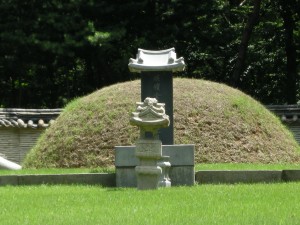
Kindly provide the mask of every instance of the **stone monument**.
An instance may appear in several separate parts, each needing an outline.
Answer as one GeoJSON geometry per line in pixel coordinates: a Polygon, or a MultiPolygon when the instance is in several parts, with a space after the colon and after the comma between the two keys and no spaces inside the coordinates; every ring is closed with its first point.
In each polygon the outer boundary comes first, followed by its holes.
{"type": "Polygon", "coordinates": [[[139,165],[135,167],[137,178],[137,185],[138,189],[142,190],[147,189],[157,189],[159,186],[164,187],[170,187],[171,183],[169,179],[167,167],[170,167],[170,163],[165,161],[168,157],[162,157],[162,143],[159,139],[158,133],[158,129],[164,127],[168,127],[170,123],[169,116],[165,114],[165,104],[156,102],[158,101],[154,98],[147,98],[142,102],[138,102],[136,112],[133,112],[130,121],[131,124],[140,127],[140,138],[136,142],[135,155],[140,161],[139,165]]]}
{"type": "Polygon", "coordinates": [[[141,74],[141,101],[148,97],[155,98],[160,102],[165,103],[166,107],[166,114],[169,115],[170,122],[170,126],[166,128],[159,130],[159,135],[160,139],[164,145],[173,145],[174,143],[173,113],[173,73],[183,71],[185,67],[184,59],[181,57],[177,59],[176,57],[175,48],[171,48],[164,50],[158,51],[154,51],[139,49],[137,54],[136,59],[130,59],[128,65],[130,72],[136,72],[141,74]]]}
{"type": "MultiPolygon", "coordinates": [[[[194,165],[194,145],[174,145],[174,139],[173,116],[173,73],[183,71],[185,67],[184,59],[181,57],[177,59],[174,47],[166,50],[155,51],[139,49],[135,60],[130,58],[128,66],[131,72],[136,72],[141,74],[141,102],[148,98],[154,98],[165,104],[165,112],[169,117],[170,126],[166,127],[159,127],[158,131],[153,134],[150,132],[142,132],[146,138],[154,138],[154,136],[162,142],[162,158],[158,160],[156,166],[160,167],[163,171],[166,171],[166,176],[162,171],[160,180],[161,185],[168,185],[168,172],[173,186],[186,185],[194,185],[195,180],[194,165]]],[[[118,187],[136,187],[139,179],[136,174],[135,169],[144,159],[138,157],[135,146],[115,146],[116,183],[118,187]]]]}

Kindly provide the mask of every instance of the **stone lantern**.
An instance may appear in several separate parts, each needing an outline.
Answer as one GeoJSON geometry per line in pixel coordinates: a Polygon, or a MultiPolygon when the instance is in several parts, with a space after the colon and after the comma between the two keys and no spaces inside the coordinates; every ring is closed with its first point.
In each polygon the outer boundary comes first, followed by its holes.
{"type": "Polygon", "coordinates": [[[165,114],[165,104],[159,102],[154,98],[147,98],[142,102],[138,102],[136,112],[133,112],[130,121],[131,124],[140,127],[140,138],[136,142],[135,155],[139,160],[139,165],[135,169],[137,177],[137,186],[139,190],[148,189],[157,189],[159,186],[166,187],[172,186],[168,176],[168,168],[172,165],[167,161],[168,157],[162,157],[162,142],[159,140],[158,131],[161,128],[168,127],[170,123],[169,116],[165,114]]]}

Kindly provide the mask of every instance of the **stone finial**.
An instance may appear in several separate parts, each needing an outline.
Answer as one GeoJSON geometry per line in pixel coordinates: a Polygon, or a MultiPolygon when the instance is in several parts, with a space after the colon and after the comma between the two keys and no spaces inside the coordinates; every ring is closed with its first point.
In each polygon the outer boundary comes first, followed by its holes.
{"type": "Polygon", "coordinates": [[[169,116],[165,114],[165,104],[161,103],[157,103],[159,102],[154,98],[147,98],[142,102],[137,102],[137,107],[136,112],[133,112],[130,121],[131,125],[134,125],[140,127],[141,131],[141,136],[145,136],[145,132],[149,132],[154,134],[154,137],[156,137],[157,132],[159,128],[168,127],[170,123],[169,118],[169,116]]]}
{"type": "Polygon", "coordinates": [[[174,72],[183,71],[185,68],[185,64],[183,56],[177,59],[176,57],[175,48],[172,48],[164,50],[156,51],[140,49],[139,47],[137,55],[135,59],[130,58],[128,66],[130,71],[133,72],[141,73],[143,71],[170,71],[174,72]]]}

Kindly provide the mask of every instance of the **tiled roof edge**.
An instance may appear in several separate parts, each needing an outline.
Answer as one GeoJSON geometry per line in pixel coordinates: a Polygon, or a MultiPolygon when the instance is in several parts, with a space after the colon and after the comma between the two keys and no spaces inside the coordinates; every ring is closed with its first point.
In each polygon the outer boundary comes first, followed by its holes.
{"type": "Polygon", "coordinates": [[[0,127],[4,127],[25,128],[45,128],[49,127],[60,114],[62,111],[62,109],[29,109],[9,108],[0,108],[0,127]]]}
{"type": "Polygon", "coordinates": [[[266,105],[267,110],[268,109],[276,115],[284,122],[293,123],[295,122],[299,122],[300,116],[300,105],[266,105]]]}

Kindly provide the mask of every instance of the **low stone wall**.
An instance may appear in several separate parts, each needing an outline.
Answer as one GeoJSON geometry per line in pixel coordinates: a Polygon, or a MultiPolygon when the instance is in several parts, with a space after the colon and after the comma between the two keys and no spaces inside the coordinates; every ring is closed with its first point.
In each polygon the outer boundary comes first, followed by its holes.
{"type": "MultiPolygon", "coordinates": [[[[294,170],[272,171],[261,170],[259,171],[197,171],[195,174],[195,179],[196,183],[201,184],[223,184],[246,183],[257,183],[261,182],[265,183],[284,182],[300,182],[300,170],[294,170]]],[[[19,185],[39,185],[43,184],[58,185],[62,184],[65,185],[77,184],[82,185],[99,185],[105,187],[116,187],[116,173],[91,173],[89,174],[71,174],[49,175],[10,175],[0,176],[0,186],[10,185],[14,186],[19,185]]]]}
{"type": "Polygon", "coordinates": [[[88,173],[86,174],[58,174],[36,175],[12,175],[0,176],[0,186],[11,185],[15,186],[16,185],[39,185],[43,184],[58,185],[62,184],[63,185],[77,184],[92,185],[100,185],[104,187],[116,187],[116,177],[114,173],[88,173]]]}
{"type": "Polygon", "coordinates": [[[195,179],[198,184],[224,184],[245,183],[264,183],[285,182],[300,181],[300,170],[261,170],[242,170],[238,171],[197,171],[195,174],[195,179]]]}
{"type": "Polygon", "coordinates": [[[286,182],[295,181],[300,181],[300,170],[283,170],[282,173],[282,180],[286,182]]]}
{"type": "Polygon", "coordinates": [[[18,128],[4,127],[0,127],[0,152],[3,156],[5,158],[16,163],[21,164],[29,151],[37,141],[37,140],[41,134],[44,130],[45,129],[38,129],[18,128]]]}

